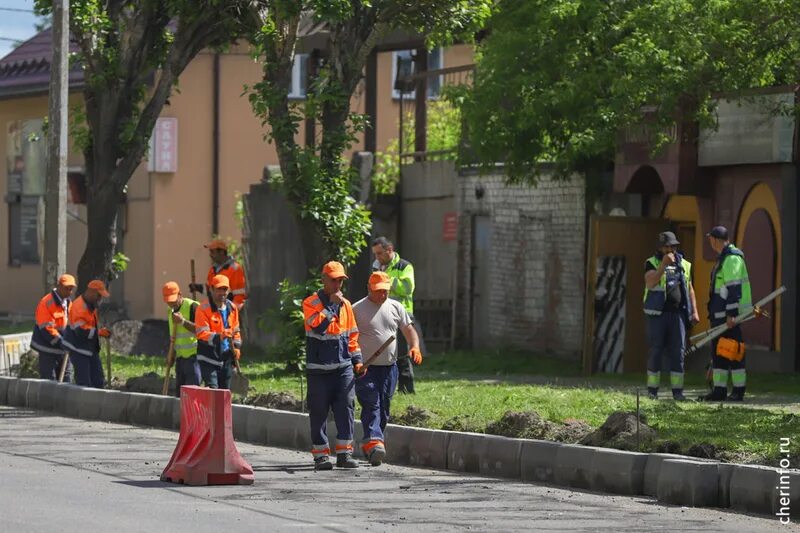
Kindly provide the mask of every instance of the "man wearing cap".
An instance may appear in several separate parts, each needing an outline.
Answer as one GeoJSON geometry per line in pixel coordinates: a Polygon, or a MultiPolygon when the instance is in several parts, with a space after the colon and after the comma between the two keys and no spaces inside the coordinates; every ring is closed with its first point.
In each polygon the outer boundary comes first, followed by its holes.
{"type": "MultiPolygon", "coordinates": [[[[372,250],[375,256],[375,260],[372,267],[374,271],[382,271],[387,273],[392,281],[392,286],[389,292],[389,297],[400,302],[408,313],[416,330],[420,344],[423,343],[422,332],[419,324],[414,319],[413,294],[415,287],[415,277],[413,265],[408,261],[401,258],[399,254],[395,251],[393,243],[385,237],[378,237],[372,243],[372,250]]],[[[399,372],[398,385],[398,390],[402,393],[414,394],[414,375],[411,361],[406,354],[406,346],[403,338],[398,341],[399,351],[397,363],[399,372]]]]}
{"type": "Polygon", "coordinates": [[[713,391],[699,399],[709,401],[743,401],[746,385],[746,375],[743,338],[741,328],[735,321],[739,314],[749,311],[752,306],[751,289],[743,252],[729,242],[727,229],[723,226],[716,226],[706,235],[711,247],[718,255],[717,261],[711,272],[708,310],[711,328],[727,324],[728,330],[712,342],[712,361],[713,391]],[[727,391],[728,375],[730,371],[733,389],[729,397],[727,391]]]}
{"type": "Polygon", "coordinates": [[[199,303],[183,296],[176,282],[170,281],[165,284],[162,289],[163,298],[169,309],[169,315],[168,320],[170,337],[174,339],[174,345],[176,377],[176,396],[180,398],[180,388],[184,385],[194,385],[199,386],[201,382],[201,370],[196,356],[197,352],[197,340],[195,334],[196,329],[195,322],[199,303]]]}
{"type": "Polygon", "coordinates": [[[242,342],[240,330],[238,307],[228,298],[230,282],[225,275],[215,275],[209,280],[210,290],[209,299],[202,303],[196,313],[195,329],[197,340],[197,356],[203,381],[211,388],[230,389],[233,367],[238,364],[242,342]]]}
{"type": "MultiPolygon", "coordinates": [[[[228,278],[230,285],[230,289],[227,297],[234,302],[241,312],[247,298],[246,285],[246,281],[243,268],[232,256],[229,256],[227,251],[228,245],[224,240],[219,239],[215,239],[203,246],[209,250],[209,255],[212,261],[212,265],[209,269],[207,277],[207,287],[212,287],[211,282],[212,278],[217,275],[223,275],[228,278]]],[[[190,289],[203,294],[203,286],[200,284],[190,284],[190,289]]]]}
{"type": "Polygon", "coordinates": [[[91,280],[84,293],[73,302],[69,310],[69,324],[65,331],[63,338],[63,345],[68,350],[71,362],[75,370],[75,381],[78,385],[96,388],[104,388],[104,378],[102,365],[100,357],[100,337],[110,337],[110,331],[106,328],[98,328],[98,308],[103,298],[107,298],[111,295],[107,290],[104,282],[100,280],[91,280]]]}
{"type": "Polygon", "coordinates": [[[645,272],[644,311],[647,318],[647,335],[649,347],[647,370],[647,383],[648,393],[651,399],[657,399],[661,378],[662,361],[665,355],[670,360],[670,380],[673,398],[679,401],[687,400],[683,394],[684,382],[684,351],[686,343],[686,334],[692,323],[699,321],[695,294],[691,279],[691,264],[676,250],[679,243],[674,233],[669,231],[659,234],[657,253],[646,261],[645,272]]]}
{"type": "MultiPolygon", "coordinates": [[[[68,323],[70,302],[72,294],[76,286],[75,279],[72,275],[64,274],[58,278],[57,286],[40,300],[37,306],[35,317],[36,322],[31,341],[31,347],[38,352],[39,375],[41,379],[58,380],[61,365],[66,355],[62,340],[62,335],[68,323]]],[[[71,366],[67,360],[67,365],[64,376],[66,383],[71,381],[71,366]]]]}
{"type": "Polygon", "coordinates": [[[361,373],[362,357],[358,341],[359,334],[351,304],[342,294],[342,285],[347,276],[342,264],[332,261],[324,265],[322,275],[323,288],[303,300],[304,324],[306,335],[306,367],[308,387],[308,401],[312,449],[316,470],[329,470],[333,468],[329,455],[331,451],[327,434],[327,418],[329,411],[333,410],[337,433],[335,451],[337,458],[336,466],[343,468],[358,468],[358,463],[352,458],[354,426],[354,373],[361,373]]]}
{"type": "MultiPolygon", "coordinates": [[[[410,349],[408,357],[418,365],[422,363],[422,355],[419,348],[419,340],[411,319],[401,302],[387,298],[393,282],[386,272],[372,272],[368,284],[368,296],[355,303],[353,308],[359,333],[359,343],[364,353],[369,356],[374,353],[392,336],[397,337],[398,331],[402,332],[410,349]]],[[[390,416],[390,403],[396,387],[398,378],[397,357],[397,343],[395,339],[374,361],[371,361],[363,376],[357,379],[355,387],[357,397],[362,408],[361,418],[364,435],[362,450],[372,466],[379,466],[385,456],[384,432],[390,416]]]]}

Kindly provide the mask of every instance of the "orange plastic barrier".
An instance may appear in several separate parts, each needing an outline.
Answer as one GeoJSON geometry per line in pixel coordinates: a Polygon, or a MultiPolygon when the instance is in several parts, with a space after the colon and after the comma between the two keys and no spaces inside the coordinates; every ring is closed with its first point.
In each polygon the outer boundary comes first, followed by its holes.
{"type": "Polygon", "coordinates": [[[181,391],[181,415],[179,440],[168,464],[161,476],[161,480],[189,485],[220,485],[233,484],[248,485],[254,483],[254,473],[252,468],[240,455],[235,445],[232,432],[231,394],[229,390],[212,389],[194,386],[182,386],[181,391]]]}

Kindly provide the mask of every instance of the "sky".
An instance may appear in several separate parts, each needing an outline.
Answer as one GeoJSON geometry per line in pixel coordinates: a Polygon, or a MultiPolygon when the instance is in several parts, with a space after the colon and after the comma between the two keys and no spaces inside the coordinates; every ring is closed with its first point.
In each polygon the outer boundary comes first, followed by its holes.
{"type": "Polygon", "coordinates": [[[35,25],[38,20],[33,13],[33,0],[0,0],[0,58],[4,57],[14,48],[15,44],[13,40],[25,41],[35,34],[35,25]]]}

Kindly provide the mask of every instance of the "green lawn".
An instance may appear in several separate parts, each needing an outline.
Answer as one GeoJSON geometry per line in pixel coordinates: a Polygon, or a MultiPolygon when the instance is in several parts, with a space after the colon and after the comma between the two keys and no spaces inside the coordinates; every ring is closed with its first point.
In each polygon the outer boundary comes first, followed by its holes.
{"type": "Polygon", "coordinates": [[[28,321],[20,322],[13,324],[10,322],[4,321],[0,321],[0,335],[6,335],[20,333],[25,333],[33,331],[34,323],[33,321],[28,321]]]}
{"type": "MultiPolygon", "coordinates": [[[[433,428],[448,426],[457,417],[462,428],[483,432],[488,424],[497,420],[507,411],[535,411],[550,422],[562,422],[569,419],[582,420],[597,428],[614,410],[632,411],[636,409],[636,387],[643,389],[644,376],[611,376],[581,377],[578,365],[552,359],[538,358],[512,351],[475,353],[459,352],[427,357],[422,367],[417,368],[416,395],[396,395],[392,407],[393,415],[403,413],[408,406],[427,409],[433,416],[423,425],[433,428]]],[[[653,401],[642,397],[640,405],[648,423],[658,431],[658,440],[644,451],[659,449],[667,443],[684,454],[692,444],[712,444],[722,451],[722,458],[775,464],[781,437],[793,437],[792,456],[800,456],[800,415],[784,411],[780,406],[785,402],[800,403],[800,377],[795,374],[783,375],[749,375],[748,392],[753,399],[748,406],[705,404],[692,402],[678,403],[668,400],[653,401]]],[[[300,398],[300,381],[298,376],[287,373],[277,364],[264,359],[243,361],[243,371],[257,392],[290,392],[300,398]]],[[[114,375],[128,378],[152,371],[163,374],[163,358],[118,356],[114,360],[114,375]]],[[[705,386],[702,376],[688,375],[687,388],[701,392],[705,386]]]]}

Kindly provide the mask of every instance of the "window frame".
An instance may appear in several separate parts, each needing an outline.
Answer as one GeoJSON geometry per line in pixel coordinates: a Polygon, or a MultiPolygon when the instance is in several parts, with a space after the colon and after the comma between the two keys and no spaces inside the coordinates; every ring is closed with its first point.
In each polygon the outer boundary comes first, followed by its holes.
{"type": "MultiPolygon", "coordinates": [[[[443,47],[437,47],[427,51],[428,55],[428,60],[429,70],[438,70],[444,68],[444,51],[443,47]],[[435,68],[430,68],[431,62],[431,58],[434,54],[438,54],[438,61],[439,65],[435,68]]],[[[393,100],[399,100],[401,92],[393,87],[397,76],[397,59],[399,54],[404,53],[413,54],[414,49],[407,49],[405,50],[398,50],[392,51],[392,74],[391,83],[393,100]]],[[[436,100],[440,97],[443,80],[443,76],[438,76],[439,86],[436,94],[430,94],[430,87],[428,87],[428,91],[427,100],[436,100]]],[[[403,100],[416,99],[416,90],[403,93],[403,100]]]]}

